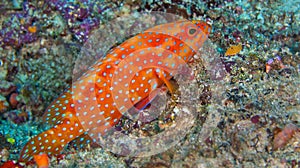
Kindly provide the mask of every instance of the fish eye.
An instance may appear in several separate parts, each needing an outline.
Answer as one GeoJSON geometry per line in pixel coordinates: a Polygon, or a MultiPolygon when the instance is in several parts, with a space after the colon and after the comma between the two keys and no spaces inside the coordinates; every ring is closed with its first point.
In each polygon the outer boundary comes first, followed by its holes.
{"type": "Polygon", "coordinates": [[[189,34],[192,35],[196,32],[196,29],[195,28],[191,28],[190,30],[189,28],[189,34]]]}

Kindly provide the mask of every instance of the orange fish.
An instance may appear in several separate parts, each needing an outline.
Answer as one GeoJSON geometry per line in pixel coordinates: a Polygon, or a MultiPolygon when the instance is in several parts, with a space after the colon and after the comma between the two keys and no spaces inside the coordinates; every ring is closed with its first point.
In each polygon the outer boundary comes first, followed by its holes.
{"type": "Polygon", "coordinates": [[[242,50],[242,45],[240,44],[236,45],[235,45],[228,48],[225,54],[225,56],[230,56],[234,55],[238,53],[242,50]]]}
{"type": "Polygon", "coordinates": [[[28,29],[29,32],[32,33],[36,33],[37,29],[37,27],[35,26],[29,26],[28,29]]]}
{"type": "Polygon", "coordinates": [[[210,26],[200,21],[193,21],[181,20],[176,22],[159,25],[149,29],[129,39],[120,45],[109,51],[106,57],[100,59],[68,89],[46,109],[44,116],[45,123],[55,125],[50,129],[41,133],[31,139],[25,146],[21,152],[20,156],[20,160],[25,161],[29,161],[33,155],[44,153],[51,155],[60,154],[64,147],[72,141],[80,142],[78,144],[89,144],[108,134],[118,122],[121,117],[130,109],[134,107],[138,110],[143,108],[152,101],[157,93],[157,90],[165,84],[172,91],[172,86],[169,81],[176,70],[179,66],[189,61],[191,57],[195,54],[207,38],[207,36],[210,31],[210,26]]]}

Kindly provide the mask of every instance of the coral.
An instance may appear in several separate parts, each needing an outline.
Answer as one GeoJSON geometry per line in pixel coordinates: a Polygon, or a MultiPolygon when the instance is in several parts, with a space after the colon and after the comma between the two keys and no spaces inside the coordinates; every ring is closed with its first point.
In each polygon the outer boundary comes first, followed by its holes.
{"type": "Polygon", "coordinates": [[[281,0],[277,8],[279,10],[285,12],[294,13],[299,12],[300,8],[300,2],[299,0],[295,0],[289,1],[281,0]]]}
{"type": "Polygon", "coordinates": [[[85,42],[89,37],[90,32],[94,29],[99,26],[100,20],[99,15],[96,15],[96,13],[103,13],[105,9],[105,4],[104,4],[100,1],[89,1],[83,0],[73,1],[55,0],[51,0],[46,3],[54,10],[58,10],[65,20],[71,31],[75,37],[75,38],[81,42],[85,42]]]}
{"type": "MultiPolygon", "coordinates": [[[[12,137],[15,139],[15,143],[13,145],[7,142],[7,145],[11,146],[9,151],[12,151],[17,150],[23,147],[25,143],[29,140],[31,136],[36,135],[40,130],[45,129],[37,122],[28,122],[21,124],[16,124],[10,121],[1,119],[3,120],[0,120],[0,134],[5,137],[12,137]]],[[[17,160],[18,156],[18,154],[14,152],[11,152],[10,157],[11,158],[13,158],[17,160]]],[[[4,141],[1,140],[1,142],[6,142],[6,140],[4,141]]]]}
{"type": "MultiPolygon", "coordinates": [[[[42,123],[38,122],[46,106],[60,94],[65,88],[71,84],[74,61],[79,57],[84,66],[88,58],[79,55],[82,44],[88,40],[92,32],[102,29],[106,24],[118,17],[142,12],[157,11],[174,13],[189,19],[199,19],[204,20],[212,24],[213,30],[209,37],[217,54],[212,54],[211,50],[207,50],[201,55],[197,55],[191,64],[198,82],[197,91],[201,93],[199,99],[193,101],[197,106],[197,121],[191,130],[181,142],[164,153],[143,158],[122,158],[99,149],[69,154],[68,149],[61,161],[57,162],[55,157],[51,159],[51,167],[74,167],[79,165],[83,167],[89,164],[95,166],[136,167],[156,165],[163,167],[192,167],[196,165],[200,167],[270,167],[274,166],[293,167],[300,165],[299,156],[299,132],[293,132],[293,137],[285,138],[281,132],[285,132],[285,123],[292,123],[299,127],[300,118],[299,113],[300,94],[299,90],[300,58],[299,27],[300,21],[299,0],[289,1],[280,0],[262,1],[237,1],[227,0],[223,1],[215,0],[193,1],[188,0],[176,1],[155,1],[151,0],[135,1],[56,0],[40,1],[30,1],[14,0],[0,2],[0,106],[2,110],[0,114],[0,131],[1,146],[5,146],[9,153],[8,161],[0,164],[9,166],[18,164],[9,160],[17,160],[17,153],[30,138],[44,130],[42,123]],[[209,77],[209,68],[200,61],[207,56],[219,58],[226,71],[223,80],[214,80],[209,77]],[[238,54],[225,58],[226,49],[236,44],[242,44],[243,48],[238,54]],[[18,94],[16,106],[9,103],[12,93],[18,94]],[[212,133],[205,138],[201,137],[204,127],[212,133]],[[273,152],[273,141],[279,142],[275,148],[282,147],[273,152]],[[217,96],[222,97],[218,103],[214,102],[217,96]],[[284,128],[276,133],[277,126],[284,128]],[[223,87],[214,87],[221,82],[223,87]],[[14,140],[16,143],[9,143],[8,140],[14,140]],[[280,61],[276,60],[279,55],[280,61]],[[284,140],[283,144],[280,139],[284,140]]],[[[151,132],[151,128],[164,129],[169,125],[164,125],[157,121],[150,122],[146,130],[140,130],[141,124],[127,124],[131,121],[124,121],[125,125],[130,126],[126,133],[139,132],[151,132]]],[[[124,20],[120,25],[114,25],[112,33],[119,32],[124,34],[124,27],[138,28],[141,22],[133,20],[124,20]]],[[[106,40],[99,38],[93,42],[109,43],[120,42],[124,40],[119,37],[106,40]]],[[[152,19],[144,21],[148,24],[152,19]]],[[[175,120],[168,120],[171,124],[175,120]]]]}
{"type": "Polygon", "coordinates": [[[25,167],[16,162],[11,160],[4,162],[1,166],[1,168],[13,168],[11,167],[16,168],[23,168],[25,167]]]}
{"type": "Polygon", "coordinates": [[[9,107],[9,103],[7,102],[6,98],[0,95],[0,113],[7,111],[9,107]]]}
{"type": "Polygon", "coordinates": [[[5,161],[4,162],[8,160],[9,156],[9,151],[5,148],[1,148],[0,155],[0,157],[1,161],[5,161]]]}
{"type": "Polygon", "coordinates": [[[300,131],[300,128],[297,126],[293,124],[287,124],[281,131],[274,136],[273,145],[274,150],[276,150],[285,146],[294,135],[295,133],[300,131]]]}
{"type": "Polygon", "coordinates": [[[0,45],[3,46],[11,46],[16,48],[20,48],[23,45],[37,40],[37,32],[35,31],[29,31],[31,30],[33,26],[36,27],[35,25],[39,23],[38,22],[34,16],[33,18],[31,11],[35,9],[35,7],[30,4],[31,3],[27,2],[23,3],[23,9],[20,13],[10,14],[8,18],[2,23],[2,28],[0,31],[0,45]]]}

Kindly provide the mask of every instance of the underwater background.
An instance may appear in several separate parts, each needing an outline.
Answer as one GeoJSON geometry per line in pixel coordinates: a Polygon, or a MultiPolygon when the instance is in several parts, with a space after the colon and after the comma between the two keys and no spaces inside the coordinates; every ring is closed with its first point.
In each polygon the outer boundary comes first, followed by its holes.
{"type": "MultiPolygon", "coordinates": [[[[18,0],[6,1],[2,0],[0,5],[0,158],[2,166],[11,161],[17,161],[21,150],[27,141],[35,135],[44,131],[48,126],[42,123],[41,118],[47,106],[59,96],[72,82],[77,73],[76,60],[82,57],[81,49],[88,40],[91,34],[110,22],[128,15],[135,15],[139,13],[156,11],[174,14],[189,20],[201,20],[212,26],[212,30],[208,37],[209,41],[209,49],[204,49],[204,55],[219,58],[224,70],[222,81],[214,80],[207,76],[208,68],[200,61],[195,58],[195,62],[191,65],[197,80],[197,89],[200,93],[195,102],[197,115],[196,119],[188,133],[179,143],[166,151],[149,157],[129,157],[119,156],[100,148],[94,149],[66,149],[63,155],[50,158],[50,167],[277,167],[300,167],[300,95],[299,89],[300,79],[300,59],[299,55],[300,35],[300,0],[279,0],[259,1],[245,0],[231,1],[205,0],[201,1],[183,0],[148,1],[130,0],[117,1],[67,0],[29,1],[18,0]],[[214,95],[220,95],[220,103],[216,103],[213,99],[214,95]],[[203,130],[210,130],[209,135],[203,139],[203,130]],[[217,84],[222,82],[222,88],[217,84]]],[[[134,123],[124,120],[120,129],[129,134],[136,131],[141,131],[145,134],[151,134],[165,128],[173,120],[173,116],[161,118],[142,126],[138,126],[134,123]]],[[[22,167],[36,167],[35,163],[14,163],[22,167]]],[[[137,26],[133,21],[123,19],[122,23],[127,27],[132,25],[137,26]]],[[[117,26],[113,28],[122,33],[122,26],[117,26]]],[[[109,43],[120,44],[120,41],[114,41],[109,43]]],[[[143,23],[153,22],[150,18],[143,23]]],[[[106,40],[97,42],[105,44],[106,40]]],[[[176,113],[176,107],[172,110],[176,113]]]]}

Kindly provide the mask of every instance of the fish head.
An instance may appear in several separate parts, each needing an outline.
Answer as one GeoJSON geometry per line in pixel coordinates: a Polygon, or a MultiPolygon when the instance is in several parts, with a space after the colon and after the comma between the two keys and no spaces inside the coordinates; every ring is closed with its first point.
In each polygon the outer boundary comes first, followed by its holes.
{"type": "Polygon", "coordinates": [[[204,34],[209,35],[211,31],[211,26],[205,22],[200,20],[192,20],[194,21],[190,21],[198,27],[198,29],[200,29],[204,34]]]}
{"type": "Polygon", "coordinates": [[[146,32],[153,32],[166,34],[178,39],[179,39],[184,42],[189,46],[195,51],[197,51],[203,44],[206,40],[211,30],[211,26],[206,23],[202,21],[196,20],[191,21],[185,20],[181,20],[174,22],[156,26],[147,30],[146,32]]]}
{"type": "Polygon", "coordinates": [[[192,21],[185,21],[182,23],[183,25],[180,32],[177,34],[179,34],[178,38],[179,38],[183,41],[189,46],[196,51],[200,48],[207,39],[209,34],[211,30],[211,26],[206,23],[202,21],[196,20],[192,21]]]}

